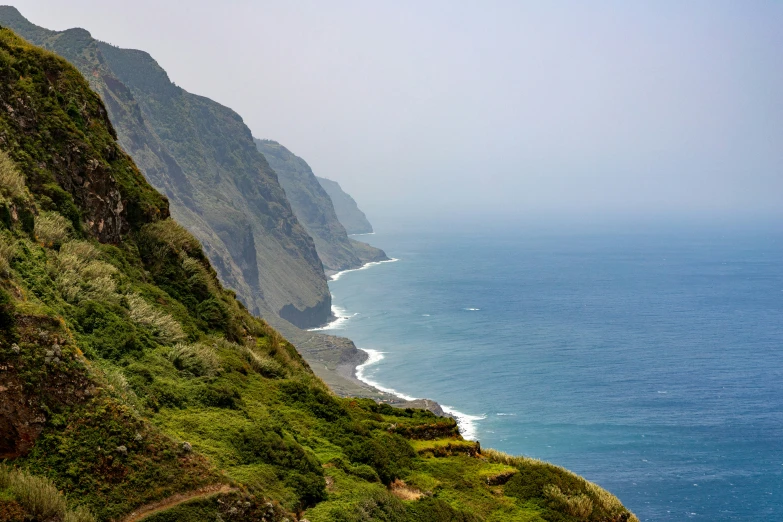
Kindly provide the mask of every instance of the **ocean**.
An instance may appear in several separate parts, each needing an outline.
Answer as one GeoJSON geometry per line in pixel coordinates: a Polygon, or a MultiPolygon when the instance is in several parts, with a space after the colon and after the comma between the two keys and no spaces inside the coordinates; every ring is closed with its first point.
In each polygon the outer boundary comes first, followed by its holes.
{"type": "Polygon", "coordinates": [[[498,450],[544,459],[565,467],[608,489],[644,521],[783,520],[783,229],[769,226],[688,227],[667,225],[624,228],[564,226],[542,231],[533,226],[484,225],[481,229],[430,225],[426,229],[386,226],[374,235],[358,237],[386,250],[396,260],[341,274],[330,283],[336,313],[341,317],[327,331],[350,338],[371,357],[357,372],[363,380],[403,396],[434,399],[458,416],[464,434],[498,450]]]}

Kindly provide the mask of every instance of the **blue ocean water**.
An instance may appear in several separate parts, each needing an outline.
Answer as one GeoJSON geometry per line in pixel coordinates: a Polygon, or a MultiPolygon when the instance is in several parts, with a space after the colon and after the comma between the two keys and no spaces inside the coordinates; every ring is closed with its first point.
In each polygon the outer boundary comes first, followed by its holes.
{"type": "Polygon", "coordinates": [[[783,230],[759,226],[730,231],[707,228],[655,227],[624,231],[564,229],[545,232],[522,228],[488,226],[474,232],[434,227],[428,230],[387,229],[365,238],[399,260],[344,274],[330,284],[338,313],[344,317],[329,332],[346,336],[375,356],[362,370],[363,378],[409,396],[431,398],[474,419],[463,426],[486,447],[544,459],[571,469],[614,493],[644,521],[783,520],[783,230]]]}

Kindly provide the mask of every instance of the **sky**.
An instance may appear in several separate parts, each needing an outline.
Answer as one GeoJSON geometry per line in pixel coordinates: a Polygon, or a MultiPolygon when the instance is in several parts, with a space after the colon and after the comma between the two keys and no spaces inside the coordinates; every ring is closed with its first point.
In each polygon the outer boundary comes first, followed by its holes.
{"type": "Polygon", "coordinates": [[[308,162],[317,175],[334,179],[356,198],[369,215],[471,215],[676,216],[783,216],[783,1],[530,2],[516,1],[296,1],[44,0],[10,1],[33,23],[53,30],[83,27],[101,41],[149,52],[179,86],[237,110],[256,137],[277,140],[308,162]]]}

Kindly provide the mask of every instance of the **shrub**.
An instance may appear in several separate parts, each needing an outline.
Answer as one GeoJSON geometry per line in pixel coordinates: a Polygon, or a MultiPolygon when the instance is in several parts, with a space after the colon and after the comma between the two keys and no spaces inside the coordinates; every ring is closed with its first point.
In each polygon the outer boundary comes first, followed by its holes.
{"type": "Polygon", "coordinates": [[[16,166],[5,151],[0,150],[0,193],[5,196],[11,199],[15,199],[23,197],[25,193],[25,183],[24,176],[18,170],[16,166]]]}
{"type": "Polygon", "coordinates": [[[585,494],[568,495],[562,492],[559,487],[553,484],[548,484],[543,489],[543,494],[548,498],[552,500],[557,504],[564,508],[567,513],[578,518],[587,518],[593,512],[593,501],[585,494]]]}
{"type": "Polygon", "coordinates": [[[412,447],[405,439],[398,435],[385,433],[377,433],[372,438],[355,441],[346,447],[346,453],[352,462],[366,464],[374,468],[382,482],[388,485],[403,474],[411,467],[413,459],[416,455],[412,447]]]}
{"type": "Polygon", "coordinates": [[[201,246],[197,239],[184,228],[175,221],[171,219],[166,219],[145,226],[143,231],[146,236],[160,243],[162,243],[175,252],[183,251],[189,254],[201,253],[201,246]]]}
{"type": "Polygon", "coordinates": [[[166,356],[178,370],[188,373],[194,376],[211,376],[216,374],[220,367],[220,361],[213,347],[202,343],[190,344],[179,343],[172,347],[166,355],[166,356]]]}
{"type": "Polygon", "coordinates": [[[85,506],[79,506],[72,511],[66,512],[63,522],[96,522],[96,518],[85,506]]]}
{"type": "Polygon", "coordinates": [[[137,293],[126,296],[128,302],[131,319],[135,322],[146,327],[150,328],[157,338],[162,342],[167,344],[176,342],[185,338],[185,335],[180,324],[171,316],[159,310],[148,303],[137,293]]]}
{"type": "Polygon", "coordinates": [[[51,481],[47,478],[34,476],[24,471],[17,469],[10,469],[3,463],[0,475],[0,483],[5,483],[7,488],[11,490],[17,500],[30,514],[39,519],[44,520],[63,517],[66,511],[66,503],[64,498],[51,481]]]}
{"type": "Polygon", "coordinates": [[[245,346],[240,347],[245,358],[254,370],[262,375],[272,378],[277,378],[284,377],[286,373],[284,368],[280,363],[268,356],[259,354],[250,348],[245,346]]]}
{"type": "Polygon", "coordinates": [[[17,248],[16,243],[9,238],[5,238],[4,236],[0,236],[0,276],[10,276],[10,263],[16,252],[17,248]]]}
{"type": "Polygon", "coordinates": [[[72,223],[57,212],[43,212],[35,219],[34,230],[35,239],[47,247],[58,247],[69,238],[72,232],[72,223]]]}
{"type": "Polygon", "coordinates": [[[68,302],[77,302],[89,299],[105,302],[110,300],[117,301],[116,284],[114,278],[117,270],[114,266],[99,259],[100,253],[91,243],[84,241],[71,241],[63,244],[55,259],[52,276],[61,295],[68,302]]]}

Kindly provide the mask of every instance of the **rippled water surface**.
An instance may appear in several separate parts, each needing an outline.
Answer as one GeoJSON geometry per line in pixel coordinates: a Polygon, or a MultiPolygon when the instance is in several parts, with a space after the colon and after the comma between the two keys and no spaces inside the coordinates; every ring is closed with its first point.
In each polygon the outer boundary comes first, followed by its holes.
{"type": "Polygon", "coordinates": [[[347,318],[329,332],[347,336],[372,353],[372,363],[360,369],[365,379],[408,396],[434,398],[462,416],[462,425],[485,446],[546,459],[571,469],[609,489],[643,520],[783,520],[783,232],[768,226],[729,230],[650,227],[622,232],[563,230],[546,233],[505,226],[470,232],[432,226],[429,231],[387,228],[365,238],[399,260],[346,274],[330,284],[338,312],[347,318]]]}

